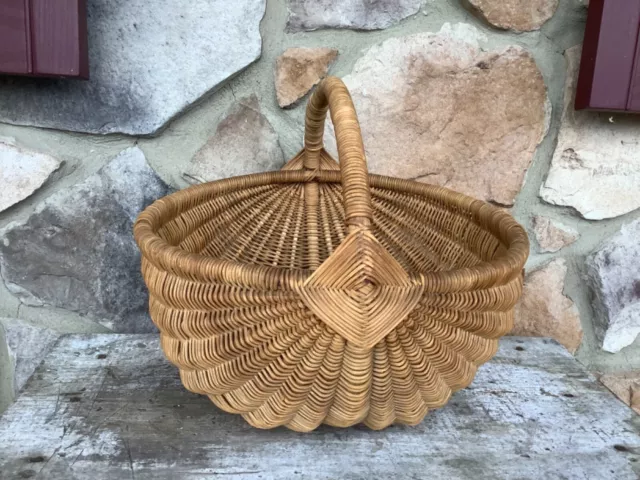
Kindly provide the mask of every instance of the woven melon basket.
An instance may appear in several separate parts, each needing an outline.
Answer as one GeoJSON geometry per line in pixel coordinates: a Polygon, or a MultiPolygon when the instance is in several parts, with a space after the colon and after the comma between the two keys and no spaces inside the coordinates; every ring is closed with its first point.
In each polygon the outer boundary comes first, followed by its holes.
{"type": "Polygon", "coordinates": [[[362,422],[376,430],[395,423],[418,424],[430,409],[444,406],[453,392],[470,384],[478,366],[496,354],[498,339],[512,328],[514,307],[522,292],[522,274],[529,247],[526,231],[502,210],[444,188],[406,180],[368,174],[359,124],[349,92],[340,80],[329,76],[316,89],[307,106],[304,149],[280,171],[249,175],[194,186],[156,201],[139,216],[133,232],[142,253],[142,272],[150,293],[150,313],[161,334],[161,345],[168,359],[179,367],[182,382],[188,390],[208,396],[222,410],[241,414],[252,426],[266,429],[283,425],[297,431],[311,431],[323,423],[344,428],[362,422]],[[340,165],[323,149],[322,137],[328,108],[336,131],[340,165]]]}

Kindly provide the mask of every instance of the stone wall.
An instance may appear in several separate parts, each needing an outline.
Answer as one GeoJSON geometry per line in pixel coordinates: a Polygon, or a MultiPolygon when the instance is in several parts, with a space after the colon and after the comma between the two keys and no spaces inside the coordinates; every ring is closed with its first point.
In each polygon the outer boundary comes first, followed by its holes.
{"type": "MultiPolygon", "coordinates": [[[[628,403],[637,407],[640,394],[640,327],[640,117],[572,111],[572,103],[586,13],[584,0],[382,0],[366,4],[355,0],[257,0],[188,2],[128,0],[88,0],[92,81],[0,78],[0,257],[0,410],[8,404],[58,335],[70,332],[154,332],[146,311],[146,296],[131,228],[136,215],[154,199],[193,183],[278,168],[301,148],[304,110],[308,91],[327,73],[342,77],[354,95],[371,171],[444,185],[507,208],[530,232],[532,252],[514,334],[554,336],[628,403]]],[[[333,133],[328,126],[327,145],[333,149],[333,133]]]]}

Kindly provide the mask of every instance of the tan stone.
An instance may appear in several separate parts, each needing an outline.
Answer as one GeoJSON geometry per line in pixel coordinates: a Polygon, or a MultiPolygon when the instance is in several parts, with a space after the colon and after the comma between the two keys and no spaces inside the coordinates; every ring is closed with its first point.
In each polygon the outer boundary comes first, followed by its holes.
{"type": "Polygon", "coordinates": [[[566,347],[571,353],[575,353],[582,341],[583,333],[578,310],[573,301],[564,295],[563,290],[567,269],[565,259],[555,259],[541,268],[530,273],[526,277],[522,300],[516,308],[515,319],[515,326],[510,335],[551,337],[566,347]]]}
{"type": "Polygon", "coordinates": [[[622,401],[633,409],[636,413],[640,414],[640,371],[601,375],[598,379],[622,401]]]}
{"type": "Polygon", "coordinates": [[[279,143],[279,137],[271,124],[261,111],[259,101],[255,95],[251,95],[233,102],[226,114],[208,140],[195,154],[183,175],[188,182],[195,183],[201,183],[236,176],[280,169],[284,162],[284,156],[279,143]]]}
{"type": "Polygon", "coordinates": [[[477,11],[491,24],[499,28],[517,31],[530,31],[539,29],[543,24],[553,16],[558,6],[558,0],[467,0],[472,7],[477,11]]]}
{"type": "Polygon", "coordinates": [[[555,220],[541,216],[535,216],[532,221],[533,230],[541,252],[555,252],[575,242],[579,237],[578,231],[573,228],[563,224],[555,220]]]}
{"type": "Polygon", "coordinates": [[[637,138],[640,127],[640,119],[633,115],[618,115],[606,112],[575,111],[574,104],[581,54],[581,45],[568,49],[565,53],[568,68],[565,89],[565,104],[557,144],[547,178],[541,188],[540,195],[546,202],[557,205],[574,207],[585,219],[598,220],[616,217],[640,208],[640,196],[638,192],[640,185],[640,145],[637,138]]]}
{"type": "MultiPolygon", "coordinates": [[[[548,124],[548,103],[544,81],[531,55],[520,47],[509,47],[500,51],[484,52],[478,44],[483,37],[478,30],[467,24],[445,25],[439,33],[423,33],[391,39],[370,48],[356,63],[352,73],[343,79],[351,91],[358,112],[370,171],[375,173],[417,180],[442,185],[478,198],[504,205],[511,205],[519,191],[537,146],[545,135],[548,124]]],[[[328,126],[327,144],[330,151],[335,154],[335,136],[328,126]]]]}
{"type": "Polygon", "coordinates": [[[292,105],[307,93],[327,74],[329,67],[335,60],[338,54],[338,50],[327,48],[289,48],[276,59],[275,79],[276,93],[278,103],[282,108],[292,105]]]}

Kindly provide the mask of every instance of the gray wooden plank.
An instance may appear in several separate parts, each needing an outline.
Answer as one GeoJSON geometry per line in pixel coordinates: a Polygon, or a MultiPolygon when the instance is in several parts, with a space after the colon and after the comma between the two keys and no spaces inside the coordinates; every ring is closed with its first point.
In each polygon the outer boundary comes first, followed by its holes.
{"type": "Polygon", "coordinates": [[[560,346],[552,340],[505,338],[495,359],[481,368],[471,387],[456,394],[445,408],[432,412],[419,427],[394,426],[378,433],[359,427],[344,430],[326,427],[306,435],[282,429],[263,431],[250,428],[240,417],[220,412],[204,397],[187,392],[181,387],[176,369],[163,358],[156,335],[76,335],[63,337],[31,378],[17,401],[0,418],[0,479],[26,478],[67,479],[198,479],[226,477],[249,479],[367,479],[371,478],[518,479],[637,479],[640,471],[640,422],[637,416],[594,379],[560,346]]]}

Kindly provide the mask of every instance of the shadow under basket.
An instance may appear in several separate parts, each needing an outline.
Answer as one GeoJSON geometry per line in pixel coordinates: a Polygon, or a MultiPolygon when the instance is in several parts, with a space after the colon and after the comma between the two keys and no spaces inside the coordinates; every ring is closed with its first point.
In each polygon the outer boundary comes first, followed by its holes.
{"type": "Polygon", "coordinates": [[[530,249],[525,231],[509,214],[488,204],[438,186],[368,174],[359,124],[349,92],[340,79],[328,77],[316,88],[307,106],[304,149],[280,171],[250,175],[197,185],[158,200],[141,213],[133,230],[142,254],[142,272],[150,293],[150,314],[161,333],[161,345],[168,359],[179,367],[182,382],[188,390],[208,396],[222,410],[240,414],[252,425],[263,429],[284,426],[297,431],[311,431],[323,423],[344,428],[361,422],[376,430],[395,424],[418,424],[430,409],[445,406],[452,393],[471,384],[478,366],[495,355],[499,339],[513,327],[513,309],[522,292],[522,271],[530,249]],[[337,140],[340,165],[321,147],[327,110],[331,113],[337,140]]]}

